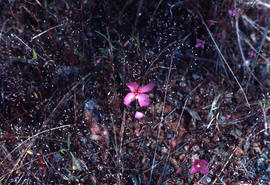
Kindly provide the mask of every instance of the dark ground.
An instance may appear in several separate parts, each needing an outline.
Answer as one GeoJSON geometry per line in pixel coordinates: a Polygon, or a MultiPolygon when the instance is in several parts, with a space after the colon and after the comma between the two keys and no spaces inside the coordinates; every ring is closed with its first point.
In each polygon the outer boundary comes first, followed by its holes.
{"type": "Polygon", "coordinates": [[[161,184],[270,184],[270,152],[269,129],[265,130],[270,120],[268,113],[270,81],[269,68],[269,7],[268,1],[236,0],[185,0],[181,1],[147,0],[80,0],[31,0],[27,1],[7,0],[0,0],[0,93],[0,184],[128,184],[132,185],[161,184]],[[123,104],[123,98],[129,92],[125,83],[135,81],[143,85],[153,81],[156,87],[149,93],[151,102],[150,106],[139,109],[146,114],[141,120],[135,120],[134,115],[136,108],[134,102],[128,107],[123,104]],[[210,173],[204,176],[198,173],[192,176],[189,171],[195,158],[203,159],[209,162],[210,173]],[[205,48],[196,47],[196,38],[205,41],[205,48]],[[231,16],[228,11],[238,8],[239,16],[231,16]],[[250,57],[250,51],[254,51],[255,55],[250,57]]]}

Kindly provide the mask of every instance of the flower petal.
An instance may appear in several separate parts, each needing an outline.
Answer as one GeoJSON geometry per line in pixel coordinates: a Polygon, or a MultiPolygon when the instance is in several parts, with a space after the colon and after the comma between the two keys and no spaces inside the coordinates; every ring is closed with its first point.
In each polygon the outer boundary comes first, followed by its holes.
{"type": "Polygon", "coordinates": [[[199,164],[200,166],[201,164],[201,160],[199,159],[195,159],[193,163],[194,166],[195,164],[195,166],[199,164]]]}
{"type": "Polygon", "coordinates": [[[199,160],[199,164],[202,166],[207,166],[208,164],[209,163],[205,160],[199,160]]]}
{"type": "Polygon", "coordinates": [[[135,93],[131,93],[133,92],[129,93],[125,96],[124,100],[124,104],[127,106],[129,106],[131,102],[135,100],[135,95],[136,97],[135,93]]]}
{"type": "Polygon", "coordinates": [[[133,92],[137,90],[139,86],[136,82],[129,82],[131,83],[126,83],[127,87],[129,88],[131,92],[133,92]]]}
{"type": "Polygon", "coordinates": [[[136,98],[138,99],[139,104],[141,107],[146,106],[148,106],[150,104],[150,100],[147,94],[139,94],[139,96],[138,94],[136,98]]]}
{"type": "Polygon", "coordinates": [[[194,174],[198,172],[198,170],[195,165],[193,165],[190,170],[190,173],[193,174],[194,174]]]}
{"type": "Polygon", "coordinates": [[[201,174],[205,175],[209,173],[210,172],[208,167],[203,165],[204,166],[201,166],[199,170],[201,174]]]}
{"type": "Polygon", "coordinates": [[[138,91],[141,93],[143,93],[150,92],[154,87],[154,83],[152,82],[144,86],[139,87],[138,91]]]}
{"type": "Polygon", "coordinates": [[[136,111],[135,116],[136,119],[140,119],[145,115],[141,112],[137,112],[136,111]]]}

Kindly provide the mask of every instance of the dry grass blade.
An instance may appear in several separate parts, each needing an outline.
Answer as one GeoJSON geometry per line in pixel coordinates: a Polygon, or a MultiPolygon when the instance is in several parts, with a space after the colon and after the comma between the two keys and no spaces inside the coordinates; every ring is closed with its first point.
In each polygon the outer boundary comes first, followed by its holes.
{"type": "Polygon", "coordinates": [[[61,24],[50,28],[46,30],[31,38],[31,42],[32,41],[37,38],[50,31],[56,28],[63,26],[63,24],[61,24]]]}
{"type": "Polygon", "coordinates": [[[151,169],[150,176],[148,184],[149,185],[151,184],[153,171],[155,167],[155,162],[157,151],[158,145],[158,141],[160,137],[160,135],[162,124],[164,117],[163,119],[165,105],[166,103],[167,94],[169,81],[171,73],[173,58],[173,56],[171,56],[171,59],[169,71],[166,82],[165,93],[163,101],[163,103],[161,115],[161,119],[158,126],[158,135],[156,141],[155,149],[153,158],[152,163],[151,169]]]}

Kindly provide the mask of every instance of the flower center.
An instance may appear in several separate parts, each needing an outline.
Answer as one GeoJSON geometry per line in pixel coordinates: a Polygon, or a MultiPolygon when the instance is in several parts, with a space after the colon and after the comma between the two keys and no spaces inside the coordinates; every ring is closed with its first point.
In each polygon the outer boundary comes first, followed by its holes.
{"type": "Polygon", "coordinates": [[[136,97],[141,93],[137,90],[135,90],[134,94],[135,92],[135,97],[136,97]]]}
{"type": "Polygon", "coordinates": [[[196,168],[200,168],[201,166],[202,165],[198,164],[197,163],[196,168]]]}

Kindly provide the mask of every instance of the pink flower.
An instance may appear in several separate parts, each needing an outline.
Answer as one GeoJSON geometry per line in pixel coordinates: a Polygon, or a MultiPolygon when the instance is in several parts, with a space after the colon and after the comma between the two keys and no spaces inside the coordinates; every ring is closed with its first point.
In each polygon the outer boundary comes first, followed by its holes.
{"type": "Polygon", "coordinates": [[[229,9],[228,11],[229,15],[233,16],[234,17],[238,17],[239,16],[238,9],[236,8],[234,9],[229,9]]]}
{"type": "Polygon", "coordinates": [[[211,26],[215,25],[216,22],[213,20],[208,20],[209,25],[211,26]]]}
{"type": "Polygon", "coordinates": [[[253,58],[255,56],[255,52],[252,50],[248,52],[248,56],[251,58],[253,58]]]}
{"type": "Polygon", "coordinates": [[[231,117],[232,116],[228,114],[227,116],[226,114],[225,120],[228,121],[231,117]]]}
{"type": "Polygon", "coordinates": [[[218,39],[221,39],[221,35],[222,37],[221,32],[218,32],[216,36],[217,36],[218,39]]]}
{"type": "Polygon", "coordinates": [[[137,119],[141,119],[144,115],[142,112],[138,112],[138,110],[135,114],[135,118],[137,119]]]}
{"type": "Polygon", "coordinates": [[[140,86],[135,82],[129,82],[131,83],[126,83],[127,87],[129,88],[131,92],[126,95],[124,99],[124,104],[127,106],[129,106],[131,102],[135,100],[136,99],[138,100],[140,107],[147,106],[150,104],[150,100],[148,95],[143,93],[145,93],[150,92],[154,87],[154,83],[152,82],[144,86],[140,86]]]}
{"type": "Polygon", "coordinates": [[[192,174],[196,174],[195,173],[199,172],[204,175],[209,173],[209,168],[207,167],[208,163],[208,162],[204,160],[196,159],[193,164],[190,170],[191,175],[192,174]]]}
{"type": "Polygon", "coordinates": [[[175,173],[176,174],[180,173],[181,172],[181,168],[178,168],[175,173]]]}
{"type": "Polygon", "coordinates": [[[196,39],[196,45],[195,46],[196,48],[201,47],[203,50],[204,48],[205,41],[199,40],[201,39],[196,39]]]}

